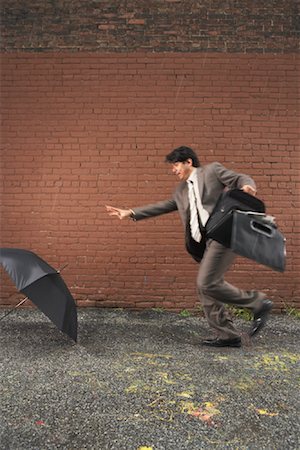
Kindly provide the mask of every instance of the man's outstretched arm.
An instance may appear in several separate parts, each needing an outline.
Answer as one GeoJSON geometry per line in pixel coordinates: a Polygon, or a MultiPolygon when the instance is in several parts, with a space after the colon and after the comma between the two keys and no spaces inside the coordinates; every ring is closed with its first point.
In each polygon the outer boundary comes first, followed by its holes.
{"type": "Polygon", "coordinates": [[[152,204],[147,205],[139,207],[132,209],[122,209],[106,205],[106,209],[109,215],[118,217],[121,220],[127,218],[131,218],[136,221],[148,218],[157,216],[171,212],[177,210],[177,206],[175,200],[171,199],[152,204]]]}

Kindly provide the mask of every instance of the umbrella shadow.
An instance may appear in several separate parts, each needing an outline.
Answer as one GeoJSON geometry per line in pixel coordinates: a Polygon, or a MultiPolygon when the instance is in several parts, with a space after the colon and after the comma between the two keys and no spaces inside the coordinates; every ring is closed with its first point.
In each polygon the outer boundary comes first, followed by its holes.
{"type": "MultiPolygon", "coordinates": [[[[55,352],[59,349],[70,348],[77,344],[62,332],[58,331],[56,327],[50,321],[38,321],[28,318],[25,321],[23,316],[16,313],[14,318],[1,322],[1,330],[0,341],[2,349],[2,353],[7,352],[13,354],[17,351],[18,357],[22,358],[26,356],[35,354],[35,350],[38,349],[40,358],[42,352],[43,355],[55,352]]],[[[35,314],[32,318],[36,319],[35,314]]]]}
{"type": "Polygon", "coordinates": [[[207,335],[208,330],[201,322],[194,318],[192,320],[181,318],[177,315],[173,313],[160,313],[154,314],[148,311],[138,312],[124,311],[114,314],[109,313],[98,310],[86,317],[79,312],[79,338],[78,343],[90,353],[95,354],[109,352],[113,350],[118,351],[119,348],[126,348],[130,351],[136,351],[142,348],[156,348],[174,346],[198,345],[203,336],[207,335]]]}

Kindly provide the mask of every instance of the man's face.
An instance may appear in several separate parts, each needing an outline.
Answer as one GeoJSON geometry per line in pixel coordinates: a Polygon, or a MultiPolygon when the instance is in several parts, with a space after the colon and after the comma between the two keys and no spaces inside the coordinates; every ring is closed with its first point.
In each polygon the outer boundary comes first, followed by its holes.
{"type": "Polygon", "coordinates": [[[182,181],[186,181],[189,177],[193,169],[192,162],[191,158],[186,161],[182,162],[176,162],[172,164],[172,172],[182,181]]]}

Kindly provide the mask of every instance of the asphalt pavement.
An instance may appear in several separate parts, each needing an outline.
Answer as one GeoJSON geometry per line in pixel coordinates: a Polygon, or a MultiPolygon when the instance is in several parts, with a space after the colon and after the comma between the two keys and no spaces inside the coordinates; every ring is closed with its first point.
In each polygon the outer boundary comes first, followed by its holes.
{"type": "MultiPolygon", "coordinates": [[[[0,364],[1,374],[0,397],[0,448],[4,450],[92,449],[99,450],[198,450],[202,449],[277,450],[299,449],[299,348],[300,320],[286,315],[272,315],[261,335],[251,340],[246,336],[251,323],[239,319],[235,320],[242,333],[242,348],[213,349],[200,346],[201,340],[210,334],[204,318],[150,310],[139,312],[126,310],[98,309],[78,309],[78,343],[76,344],[63,334],[37,309],[19,309],[0,322],[0,364]]],[[[0,309],[0,316],[6,312],[0,309]]]]}

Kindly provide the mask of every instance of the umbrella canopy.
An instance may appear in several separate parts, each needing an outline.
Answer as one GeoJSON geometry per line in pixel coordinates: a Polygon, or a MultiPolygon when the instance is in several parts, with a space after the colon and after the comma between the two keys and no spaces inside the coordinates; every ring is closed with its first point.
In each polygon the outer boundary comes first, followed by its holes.
{"type": "Polygon", "coordinates": [[[62,331],[68,335],[76,342],[77,340],[77,312],[74,300],[68,288],[59,273],[36,254],[28,250],[12,248],[0,248],[0,262],[9,275],[19,291],[23,293],[62,331]]]}

